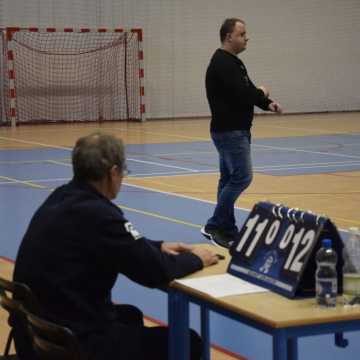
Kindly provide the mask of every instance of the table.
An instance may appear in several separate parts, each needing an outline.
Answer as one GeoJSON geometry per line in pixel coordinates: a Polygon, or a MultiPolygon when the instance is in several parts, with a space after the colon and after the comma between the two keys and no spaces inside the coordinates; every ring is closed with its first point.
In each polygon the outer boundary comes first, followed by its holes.
{"type": "MultiPolygon", "coordinates": [[[[346,347],[348,342],[343,338],[343,332],[360,330],[360,308],[346,307],[339,305],[335,308],[321,308],[316,305],[314,298],[291,300],[271,292],[231,296],[220,298],[214,298],[195,289],[181,284],[175,280],[169,285],[168,292],[169,357],[172,360],[185,360],[189,358],[189,306],[191,302],[199,305],[201,314],[201,333],[204,343],[204,360],[210,359],[210,345],[209,338],[210,333],[209,312],[213,311],[269,334],[273,339],[273,360],[298,360],[298,346],[297,341],[299,337],[335,333],[335,342],[337,346],[346,347]]],[[[221,260],[218,264],[204,269],[185,278],[199,277],[225,273],[230,260],[230,256],[226,249],[222,249],[209,245],[201,245],[226,256],[225,260],[221,260]]]]}

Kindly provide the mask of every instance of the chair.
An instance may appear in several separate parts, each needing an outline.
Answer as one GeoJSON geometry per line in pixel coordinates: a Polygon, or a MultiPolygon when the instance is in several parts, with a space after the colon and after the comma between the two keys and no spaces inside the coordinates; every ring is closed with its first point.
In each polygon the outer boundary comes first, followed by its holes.
{"type": "MultiPolygon", "coordinates": [[[[32,338],[33,347],[40,360],[85,360],[80,350],[80,346],[77,339],[71,330],[65,327],[50,322],[41,318],[40,307],[35,297],[28,286],[24,284],[10,281],[0,278],[0,305],[11,315],[14,315],[26,322],[31,340],[32,338]],[[12,297],[7,295],[12,293],[12,297]]],[[[0,360],[18,360],[17,355],[9,355],[10,348],[13,337],[13,330],[11,329],[4,352],[4,356],[0,356],[0,360]]],[[[9,324],[12,328],[12,320],[10,315],[9,319],[9,324]]]]}
{"type": "Polygon", "coordinates": [[[27,318],[29,327],[30,335],[33,341],[33,346],[35,351],[41,360],[84,360],[83,356],[81,352],[79,343],[73,332],[67,328],[43,319],[27,311],[27,318]]]}
{"type": "MultiPolygon", "coordinates": [[[[24,284],[13,282],[0,278],[0,305],[11,315],[15,314],[16,315],[23,318],[26,322],[26,317],[23,308],[23,303],[25,302],[35,309],[36,306],[34,298],[29,288],[24,284]],[[8,296],[8,293],[13,295],[12,297],[8,296]]],[[[13,338],[13,332],[11,320],[11,316],[9,316],[8,322],[11,328],[6,344],[3,356],[0,356],[0,360],[13,360],[18,359],[16,355],[9,355],[11,345],[13,338]]]]}

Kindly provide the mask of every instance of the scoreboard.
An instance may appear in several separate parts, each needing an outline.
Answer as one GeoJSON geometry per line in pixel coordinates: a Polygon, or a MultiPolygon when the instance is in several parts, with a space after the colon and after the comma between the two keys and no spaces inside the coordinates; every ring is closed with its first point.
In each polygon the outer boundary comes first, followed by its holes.
{"type": "Polygon", "coordinates": [[[302,296],[313,296],[315,292],[315,279],[316,265],[315,256],[317,251],[321,246],[321,239],[326,238],[332,239],[332,246],[338,254],[338,261],[337,268],[339,293],[342,293],[342,254],[343,244],[335,225],[326,217],[268,202],[260,202],[255,205],[242,228],[236,241],[232,244],[230,251],[232,258],[227,271],[233,275],[291,298],[302,296]]]}

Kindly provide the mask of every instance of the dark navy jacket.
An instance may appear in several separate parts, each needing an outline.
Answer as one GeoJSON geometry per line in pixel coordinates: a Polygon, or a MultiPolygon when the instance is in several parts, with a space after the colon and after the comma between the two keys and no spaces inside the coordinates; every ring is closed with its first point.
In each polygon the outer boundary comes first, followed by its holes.
{"type": "Polygon", "coordinates": [[[80,335],[93,332],[98,332],[111,327],[111,322],[115,321],[114,306],[111,301],[111,291],[119,273],[142,285],[149,287],[160,287],[172,280],[186,275],[202,268],[202,262],[198,257],[190,253],[183,253],[177,256],[166,254],[160,251],[161,241],[153,241],[141,236],[125,218],[121,209],[107,199],[86,183],[73,181],[56,189],[41,206],[34,215],[23,239],[17,256],[13,280],[27,284],[37,297],[44,312],[45,317],[70,328],[80,335]]]}

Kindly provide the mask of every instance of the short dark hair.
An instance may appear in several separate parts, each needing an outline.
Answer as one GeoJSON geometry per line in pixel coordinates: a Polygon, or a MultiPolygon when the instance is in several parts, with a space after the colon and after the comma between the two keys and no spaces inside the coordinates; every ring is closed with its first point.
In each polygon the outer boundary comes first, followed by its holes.
{"type": "Polygon", "coordinates": [[[245,22],[242,20],[238,18],[229,18],[225,19],[220,29],[220,39],[222,44],[225,41],[226,37],[227,34],[232,33],[237,22],[239,22],[245,25],[245,22]]]}
{"type": "Polygon", "coordinates": [[[78,139],[72,152],[72,163],[75,180],[86,181],[98,181],[104,179],[108,174],[110,169],[115,165],[119,166],[119,171],[122,172],[125,168],[125,152],[123,142],[119,139],[111,135],[98,132],[96,132],[78,139]]]}

